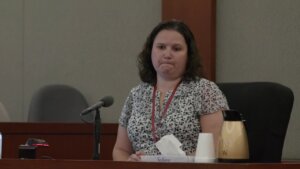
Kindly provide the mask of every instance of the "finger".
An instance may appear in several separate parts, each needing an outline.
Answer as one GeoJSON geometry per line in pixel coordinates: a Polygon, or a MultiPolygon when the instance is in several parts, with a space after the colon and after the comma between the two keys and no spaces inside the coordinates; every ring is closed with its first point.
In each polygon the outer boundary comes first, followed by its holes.
{"type": "Polygon", "coordinates": [[[140,161],[140,157],[135,154],[131,154],[133,155],[130,155],[128,161],[140,161]]]}
{"type": "Polygon", "coordinates": [[[144,152],[141,151],[137,151],[135,154],[139,157],[142,155],[144,155],[144,152]]]}

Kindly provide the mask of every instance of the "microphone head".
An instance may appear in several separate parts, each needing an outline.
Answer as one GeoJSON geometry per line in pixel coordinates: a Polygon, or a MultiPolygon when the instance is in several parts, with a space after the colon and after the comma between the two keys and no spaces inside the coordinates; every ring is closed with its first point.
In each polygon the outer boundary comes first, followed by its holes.
{"type": "Polygon", "coordinates": [[[107,96],[103,97],[100,101],[102,101],[103,103],[102,107],[103,106],[104,107],[108,107],[112,105],[114,101],[113,97],[111,96],[107,96]]]}

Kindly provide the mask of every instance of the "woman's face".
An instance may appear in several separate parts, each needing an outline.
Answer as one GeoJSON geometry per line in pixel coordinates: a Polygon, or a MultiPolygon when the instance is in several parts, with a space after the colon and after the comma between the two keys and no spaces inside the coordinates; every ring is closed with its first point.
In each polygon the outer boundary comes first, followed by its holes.
{"type": "Polygon", "coordinates": [[[170,80],[174,79],[181,78],[184,73],[186,69],[187,58],[188,58],[187,54],[188,52],[187,45],[183,36],[178,32],[174,30],[161,30],[157,35],[154,40],[151,54],[152,62],[153,65],[158,77],[170,80]]]}

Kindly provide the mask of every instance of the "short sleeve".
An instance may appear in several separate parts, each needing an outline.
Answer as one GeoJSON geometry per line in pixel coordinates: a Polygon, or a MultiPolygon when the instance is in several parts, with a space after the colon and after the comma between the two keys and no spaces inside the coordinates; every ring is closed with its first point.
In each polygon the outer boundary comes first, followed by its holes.
{"type": "Polygon", "coordinates": [[[201,100],[200,102],[201,108],[200,115],[203,115],[213,113],[217,111],[223,110],[227,110],[229,108],[228,105],[227,100],[223,93],[215,83],[211,81],[204,79],[202,79],[200,85],[201,100]]]}
{"type": "Polygon", "coordinates": [[[121,126],[126,128],[128,124],[128,121],[131,115],[132,110],[132,106],[133,102],[132,92],[131,91],[126,99],[122,110],[121,113],[119,120],[119,123],[121,126]]]}

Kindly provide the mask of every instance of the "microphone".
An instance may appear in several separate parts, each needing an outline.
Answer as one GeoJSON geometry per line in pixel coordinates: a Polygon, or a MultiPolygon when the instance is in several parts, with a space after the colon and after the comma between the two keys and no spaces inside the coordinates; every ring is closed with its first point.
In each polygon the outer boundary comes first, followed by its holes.
{"type": "Polygon", "coordinates": [[[102,98],[102,100],[101,98],[99,102],[93,105],[82,111],[80,115],[82,116],[87,114],[91,112],[96,109],[97,109],[101,107],[108,107],[112,105],[114,101],[113,97],[111,96],[106,96],[102,98]]]}

